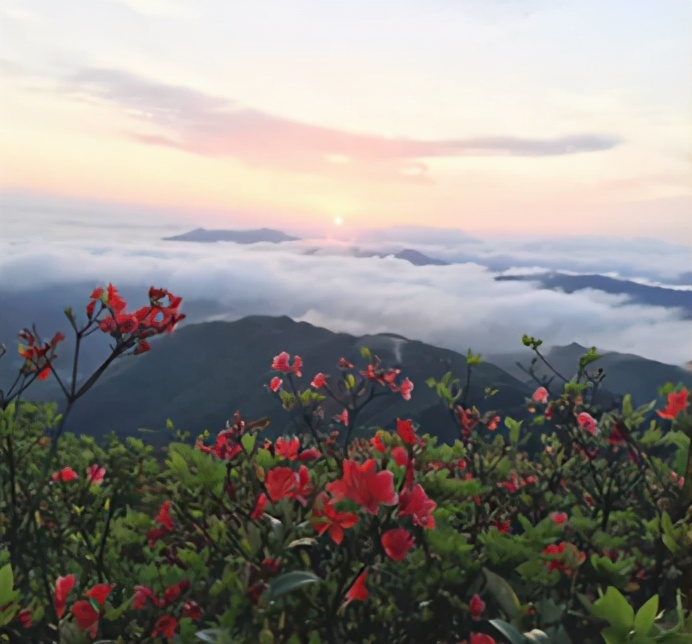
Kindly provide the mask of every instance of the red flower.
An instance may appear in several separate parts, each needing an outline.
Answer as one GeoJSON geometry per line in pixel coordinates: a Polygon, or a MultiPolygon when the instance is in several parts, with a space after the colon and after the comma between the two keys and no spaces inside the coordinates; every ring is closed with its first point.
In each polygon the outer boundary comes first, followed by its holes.
{"type": "Polygon", "coordinates": [[[392,457],[396,464],[402,467],[404,467],[408,464],[409,460],[409,456],[407,450],[400,446],[396,446],[391,452],[392,457]]]}
{"type": "Polygon", "coordinates": [[[181,617],[188,617],[194,621],[200,621],[202,616],[202,610],[199,604],[193,600],[191,600],[184,603],[182,607],[181,617]]]}
{"type": "Polygon", "coordinates": [[[146,608],[148,603],[150,602],[155,606],[160,606],[161,602],[157,597],[153,590],[145,586],[137,585],[134,590],[135,590],[132,607],[136,610],[140,610],[146,608]]]}
{"type": "Polygon", "coordinates": [[[374,437],[370,439],[370,443],[374,449],[382,453],[386,452],[386,447],[378,432],[374,437]]]}
{"type": "Polygon", "coordinates": [[[667,419],[673,419],[680,413],[686,409],[688,402],[688,390],[684,388],[679,391],[669,393],[667,399],[667,404],[664,410],[657,410],[657,414],[662,418],[667,419]]]}
{"type": "Polygon", "coordinates": [[[79,600],[73,605],[71,609],[80,630],[87,632],[92,638],[96,636],[98,628],[100,616],[105,604],[106,599],[115,585],[99,584],[83,594],[91,600],[79,600]],[[98,606],[100,610],[97,610],[94,604],[98,606]]]}
{"type": "Polygon", "coordinates": [[[386,554],[395,561],[401,561],[405,559],[409,551],[413,546],[415,542],[414,537],[406,530],[402,528],[396,528],[389,530],[382,535],[381,542],[386,554]]]}
{"type": "Polygon", "coordinates": [[[399,387],[399,390],[402,395],[402,398],[407,401],[411,399],[411,392],[414,388],[414,385],[411,380],[407,377],[401,384],[399,387]]]}
{"type": "Polygon", "coordinates": [[[168,606],[176,602],[182,593],[188,589],[190,584],[186,579],[182,581],[172,585],[165,589],[163,598],[164,600],[164,605],[168,606]]]}
{"type": "Polygon", "coordinates": [[[293,365],[290,365],[290,354],[283,352],[273,358],[272,369],[278,371],[285,373],[293,373],[298,377],[303,376],[300,370],[302,366],[302,359],[297,354],[294,358],[293,365]]]}
{"type": "Polygon", "coordinates": [[[269,388],[272,392],[276,392],[281,388],[283,381],[281,378],[277,377],[273,377],[270,382],[269,387],[269,388]]]}
{"type": "Polygon", "coordinates": [[[469,604],[469,608],[471,613],[472,620],[476,621],[480,620],[480,617],[486,607],[486,604],[478,594],[474,594],[469,604]]]}
{"type": "Polygon", "coordinates": [[[326,378],[324,374],[320,372],[314,378],[311,383],[311,387],[318,389],[322,388],[326,386],[326,378]]]}
{"type": "MultiPolygon", "coordinates": [[[[471,635],[469,644],[497,644],[495,640],[490,636],[486,634],[482,634],[472,633],[471,635]]],[[[465,639],[461,644],[467,644],[465,639]]]]}
{"type": "Polygon", "coordinates": [[[102,485],[106,471],[105,467],[101,467],[96,464],[92,464],[87,470],[87,475],[89,483],[97,485],[102,485]]]}
{"type": "Polygon", "coordinates": [[[68,597],[75,584],[75,576],[71,573],[70,575],[58,577],[55,583],[54,605],[57,616],[61,618],[64,614],[68,597]]]}
{"type": "Polygon", "coordinates": [[[591,415],[586,412],[581,412],[577,417],[577,422],[580,428],[584,429],[584,430],[593,435],[598,435],[598,430],[596,421],[591,415]]]}
{"type": "Polygon", "coordinates": [[[170,615],[162,615],[157,621],[151,634],[152,638],[155,638],[159,636],[170,640],[174,638],[178,623],[174,617],[170,615]]]}
{"type": "Polygon", "coordinates": [[[487,425],[487,429],[493,431],[497,429],[498,424],[500,420],[500,416],[494,416],[487,425]]]}
{"type": "Polygon", "coordinates": [[[23,628],[27,629],[32,626],[32,622],[33,614],[31,609],[25,608],[19,611],[17,616],[23,628]]]}
{"type": "Polygon", "coordinates": [[[261,493],[258,498],[254,509],[251,514],[251,519],[259,519],[263,516],[265,507],[267,502],[267,497],[265,493],[261,493]]]}
{"type": "Polygon", "coordinates": [[[554,512],[550,514],[550,520],[556,525],[561,525],[568,521],[568,515],[564,512],[554,512]]]}
{"type": "Polygon", "coordinates": [[[174,523],[172,518],[170,514],[171,501],[165,501],[162,505],[157,515],[154,520],[157,524],[158,523],[170,531],[174,530],[174,523]]]}
{"type": "Polygon", "coordinates": [[[92,638],[96,638],[100,616],[100,612],[96,610],[90,601],[86,600],[79,600],[72,606],[71,611],[80,630],[87,632],[92,638]]]}
{"type": "Polygon", "coordinates": [[[288,467],[276,467],[268,472],[265,485],[270,498],[273,502],[277,502],[284,498],[290,498],[298,500],[304,507],[307,503],[307,496],[311,493],[310,482],[310,476],[306,467],[302,464],[297,472],[288,467]]]}
{"type": "Polygon", "coordinates": [[[542,404],[546,404],[549,398],[549,394],[548,390],[544,387],[540,387],[535,390],[532,396],[532,401],[538,403],[542,404]]]}
{"type": "Polygon", "coordinates": [[[348,425],[348,418],[349,418],[347,409],[344,409],[341,414],[338,415],[334,417],[334,420],[343,424],[346,426],[348,425]]]}
{"type": "Polygon", "coordinates": [[[423,488],[420,484],[415,484],[410,491],[407,487],[400,493],[398,515],[401,516],[411,516],[413,520],[414,525],[429,529],[435,528],[435,521],[432,513],[436,507],[436,503],[429,498],[423,488]]]}
{"type": "Polygon", "coordinates": [[[74,470],[70,467],[66,467],[59,471],[60,472],[55,472],[51,477],[52,480],[56,482],[67,482],[78,479],[78,476],[74,470]]]}
{"type": "Polygon", "coordinates": [[[393,478],[393,473],[387,470],[376,472],[376,463],[374,459],[369,459],[362,465],[352,460],[343,460],[343,477],[328,484],[327,489],[334,497],[335,501],[347,499],[355,502],[372,515],[377,513],[380,504],[389,506],[397,504],[398,496],[394,491],[393,478]]]}
{"type": "Polygon", "coordinates": [[[411,420],[405,420],[397,419],[397,432],[400,437],[406,444],[413,445],[417,443],[418,439],[413,428],[413,424],[411,420]]]}
{"type": "Polygon", "coordinates": [[[336,544],[340,544],[343,540],[344,530],[352,528],[358,522],[358,516],[349,512],[338,512],[329,501],[316,505],[313,509],[313,525],[317,532],[320,536],[328,531],[331,538],[336,544]]]}
{"type": "Polygon", "coordinates": [[[311,448],[303,451],[298,455],[298,460],[303,462],[306,461],[314,460],[320,457],[321,453],[317,449],[311,448]]]}
{"type": "Polygon", "coordinates": [[[300,446],[300,442],[299,438],[295,437],[291,439],[277,438],[275,445],[275,454],[287,460],[292,461],[296,460],[298,456],[298,451],[300,446]]]}
{"type": "Polygon", "coordinates": [[[103,607],[105,601],[112,591],[115,585],[102,584],[98,584],[88,591],[84,593],[84,596],[94,599],[99,605],[103,607]]]}
{"type": "Polygon", "coordinates": [[[360,601],[365,602],[368,597],[368,591],[365,585],[365,580],[366,582],[368,572],[366,567],[358,576],[347,592],[345,604],[347,604],[353,601],[360,601]]]}

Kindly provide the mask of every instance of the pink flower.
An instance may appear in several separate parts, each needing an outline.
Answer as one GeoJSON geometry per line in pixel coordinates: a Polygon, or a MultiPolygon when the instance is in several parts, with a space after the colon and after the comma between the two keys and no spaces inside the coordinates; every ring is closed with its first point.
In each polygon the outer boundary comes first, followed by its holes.
{"type": "Polygon", "coordinates": [[[411,380],[407,377],[401,384],[399,387],[399,390],[402,395],[402,398],[406,401],[411,400],[411,393],[414,388],[414,385],[411,380]]]}
{"type": "Polygon", "coordinates": [[[276,392],[281,388],[283,381],[281,378],[277,377],[273,377],[270,382],[269,387],[269,388],[272,392],[276,392]]]}
{"type": "Polygon", "coordinates": [[[286,373],[293,373],[298,377],[302,377],[301,368],[303,363],[301,357],[296,355],[294,358],[293,365],[290,365],[290,355],[286,352],[281,352],[280,354],[274,357],[272,364],[272,369],[286,373]]]}
{"type": "Polygon", "coordinates": [[[598,429],[596,421],[591,415],[586,412],[581,412],[577,417],[578,426],[594,436],[598,434],[598,429]]]}
{"type": "Polygon", "coordinates": [[[97,485],[102,485],[106,471],[106,469],[96,464],[92,464],[87,470],[87,475],[89,483],[97,485]]]}
{"type": "Polygon", "coordinates": [[[540,387],[535,390],[532,396],[532,401],[538,403],[542,404],[546,404],[549,398],[549,394],[548,390],[544,387],[540,387]]]}
{"type": "Polygon", "coordinates": [[[478,594],[475,594],[469,603],[469,607],[471,614],[471,618],[475,621],[480,620],[481,613],[486,609],[486,604],[478,594]]]}
{"type": "Polygon", "coordinates": [[[320,372],[313,379],[311,383],[311,387],[318,389],[325,387],[326,383],[326,378],[324,374],[320,372]]]}
{"type": "Polygon", "coordinates": [[[343,424],[347,426],[349,421],[348,413],[348,409],[344,409],[341,414],[338,415],[334,417],[334,420],[343,424]]]}

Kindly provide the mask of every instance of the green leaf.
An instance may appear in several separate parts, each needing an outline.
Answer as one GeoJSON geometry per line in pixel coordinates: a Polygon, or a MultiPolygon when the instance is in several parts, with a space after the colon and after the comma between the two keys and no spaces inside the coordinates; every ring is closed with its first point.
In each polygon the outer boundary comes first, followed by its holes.
{"type": "Polygon", "coordinates": [[[0,569],[0,607],[12,600],[14,582],[11,564],[7,564],[0,569]]]}
{"type": "Polygon", "coordinates": [[[273,579],[269,585],[267,593],[267,597],[269,601],[273,601],[278,597],[302,587],[314,583],[319,582],[321,579],[311,572],[307,571],[291,571],[273,579]]]}
{"type": "Polygon", "coordinates": [[[372,355],[370,349],[364,346],[360,348],[361,357],[362,355],[365,359],[370,360],[372,355]]]}
{"type": "Polygon", "coordinates": [[[604,595],[594,602],[592,611],[594,615],[606,621],[618,632],[626,636],[633,629],[634,617],[634,610],[625,597],[613,586],[609,586],[604,595]]]}
{"type": "Polygon", "coordinates": [[[512,619],[518,616],[521,610],[521,604],[515,592],[507,581],[495,573],[483,567],[483,572],[485,576],[488,590],[492,593],[500,606],[507,616],[512,619]]]}
{"type": "Polygon", "coordinates": [[[524,635],[512,625],[502,620],[497,619],[493,619],[488,622],[505,637],[509,640],[509,644],[524,644],[525,640],[524,635]]]}
{"type": "Polygon", "coordinates": [[[246,452],[251,453],[254,447],[256,441],[257,435],[255,434],[245,434],[241,439],[241,443],[243,447],[246,452]]]}
{"type": "Polygon", "coordinates": [[[653,595],[638,611],[634,620],[634,629],[637,635],[647,635],[654,625],[655,619],[658,612],[659,600],[658,595],[653,595]]]}

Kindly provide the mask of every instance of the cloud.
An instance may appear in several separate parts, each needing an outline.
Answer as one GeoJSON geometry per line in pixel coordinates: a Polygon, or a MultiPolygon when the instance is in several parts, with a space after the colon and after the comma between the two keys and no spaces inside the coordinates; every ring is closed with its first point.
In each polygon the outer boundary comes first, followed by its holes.
{"type": "Polygon", "coordinates": [[[572,134],[546,139],[538,139],[501,135],[441,140],[422,140],[353,133],[299,122],[241,105],[234,101],[188,88],[155,81],[118,69],[85,68],[69,77],[62,88],[81,100],[98,101],[125,111],[140,123],[139,128],[122,134],[147,145],[166,146],[209,157],[230,156],[251,164],[303,171],[322,170],[346,174],[373,170],[406,181],[428,180],[428,168],[420,159],[478,156],[506,156],[543,157],[609,150],[623,142],[618,136],[607,134],[572,134]]]}
{"type": "MultiPolygon", "coordinates": [[[[108,281],[143,290],[152,284],[167,286],[187,300],[212,300],[219,303],[216,316],[232,319],[251,314],[284,315],[358,335],[387,331],[461,351],[470,347],[485,354],[518,350],[523,332],[545,339],[546,344],[567,344],[574,341],[603,349],[633,353],[676,364],[692,357],[689,323],[672,310],[627,304],[623,297],[586,290],[571,294],[536,289],[526,282],[494,282],[494,273],[478,263],[418,267],[394,258],[354,258],[344,254],[304,255],[306,244],[241,246],[230,244],[203,245],[155,241],[164,233],[149,229],[135,230],[134,226],[108,234],[101,232],[98,241],[75,242],[66,235],[62,241],[45,242],[33,237],[30,243],[0,243],[0,272],[4,289],[28,296],[36,289],[58,290],[60,286],[108,281]]],[[[533,254],[534,265],[541,266],[541,250],[533,254]]],[[[277,338],[277,349],[291,350],[277,338]]]]}

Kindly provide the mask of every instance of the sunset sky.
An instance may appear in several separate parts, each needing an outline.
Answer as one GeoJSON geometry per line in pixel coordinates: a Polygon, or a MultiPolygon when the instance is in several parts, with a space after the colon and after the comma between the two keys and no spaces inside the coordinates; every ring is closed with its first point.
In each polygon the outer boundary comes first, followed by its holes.
{"type": "Polygon", "coordinates": [[[341,217],[344,229],[416,224],[463,229],[471,233],[623,234],[692,243],[692,4],[687,0],[636,2],[627,0],[57,0],[3,0],[0,10],[0,184],[2,195],[45,201],[48,196],[147,208],[206,225],[250,227],[256,225],[323,230],[341,217]]]}

